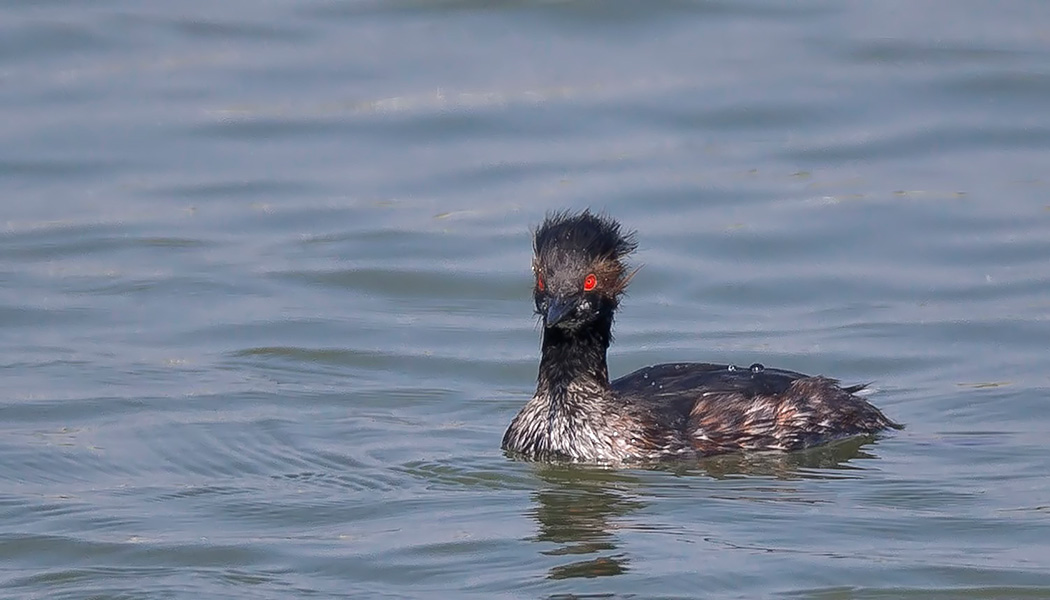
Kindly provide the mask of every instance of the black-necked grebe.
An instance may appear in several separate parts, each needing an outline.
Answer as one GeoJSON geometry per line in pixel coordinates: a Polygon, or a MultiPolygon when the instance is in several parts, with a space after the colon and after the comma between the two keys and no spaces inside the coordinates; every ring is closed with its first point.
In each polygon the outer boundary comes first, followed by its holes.
{"type": "Polygon", "coordinates": [[[797,450],[841,439],[901,427],[855,393],[865,386],[839,387],[837,380],[755,365],[747,367],[701,363],[676,363],[646,367],[609,383],[606,356],[618,301],[632,275],[623,259],[636,248],[632,232],[623,232],[616,220],[586,212],[550,214],[534,234],[534,305],[543,322],[542,352],[536,393],[510,424],[501,447],[524,458],[616,463],[694,457],[741,451],[797,450]]]}

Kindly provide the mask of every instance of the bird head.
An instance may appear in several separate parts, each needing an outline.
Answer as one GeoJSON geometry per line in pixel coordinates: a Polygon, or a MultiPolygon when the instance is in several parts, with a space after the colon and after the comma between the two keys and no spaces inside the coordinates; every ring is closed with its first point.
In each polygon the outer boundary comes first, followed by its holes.
{"type": "Polygon", "coordinates": [[[633,232],[624,232],[615,220],[585,210],[579,213],[561,212],[548,214],[544,221],[535,232],[533,270],[535,277],[534,296],[537,313],[541,316],[545,328],[558,327],[573,330],[605,316],[611,319],[619,300],[634,272],[628,269],[624,259],[636,249],[633,232]]]}

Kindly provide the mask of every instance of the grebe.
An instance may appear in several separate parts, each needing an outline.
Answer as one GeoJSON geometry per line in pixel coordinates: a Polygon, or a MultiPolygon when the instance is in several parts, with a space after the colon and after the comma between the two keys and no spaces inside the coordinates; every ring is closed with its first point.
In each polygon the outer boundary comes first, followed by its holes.
{"type": "Polygon", "coordinates": [[[511,423],[502,440],[502,449],[527,459],[617,463],[696,457],[742,451],[794,451],[849,437],[902,428],[857,394],[865,385],[842,387],[833,379],[755,365],[748,367],[702,363],[671,363],[647,367],[610,382],[606,363],[613,319],[620,298],[633,274],[624,261],[636,248],[633,232],[624,232],[615,220],[586,210],[580,213],[564,212],[549,214],[534,234],[534,305],[543,322],[542,346],[536,392],[511,423]]]}

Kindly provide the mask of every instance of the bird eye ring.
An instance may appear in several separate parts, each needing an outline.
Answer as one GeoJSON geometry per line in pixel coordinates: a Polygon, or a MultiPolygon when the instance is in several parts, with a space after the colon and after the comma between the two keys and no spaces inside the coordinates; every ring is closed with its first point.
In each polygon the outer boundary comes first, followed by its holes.
{"type": "Polygon", "coordinates": [[[597,280],[595,274],[588,274],[584,280],[583,285],[584,291],[591,291],[595,288],[597,284],[597,280]]]}

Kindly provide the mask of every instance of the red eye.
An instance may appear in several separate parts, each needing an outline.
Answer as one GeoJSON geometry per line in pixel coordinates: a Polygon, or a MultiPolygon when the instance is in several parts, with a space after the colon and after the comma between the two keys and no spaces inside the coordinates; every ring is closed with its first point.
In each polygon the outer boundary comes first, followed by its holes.
{"type": "Polygon", "coordinates": [[[597,283],[596,277],[593,273],[586,276],[586,277],[583,283],[583,287],[584,291],[591,291],[596,287],[597,283]]]}
{"type": "Polygon", "coordinates": [[[542,292],[543,291],[545,290],[545,285],[543,279],[541,275],[537,274],[537,278],[536,283],[538,290],[542,292]]]}

